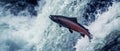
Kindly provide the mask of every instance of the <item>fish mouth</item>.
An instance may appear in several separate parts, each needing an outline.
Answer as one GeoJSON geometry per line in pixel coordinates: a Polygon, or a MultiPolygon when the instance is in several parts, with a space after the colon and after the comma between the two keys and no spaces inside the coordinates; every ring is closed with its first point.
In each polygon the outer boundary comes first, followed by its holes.
{"type": "Polygon", "coordinates": [[[50,15],[49,18],[52,19],[52,15],[50,15]]]}
{"type": "Polygon", "coordinates": [[[52,20],[57,20],[57,19],[54,15],[50,15],[49,18],[52,20]]]}
{"type": "Polygon", "coordinates": [[[54,18],[51,14],[49,17],[53,22],[54,18]]]}

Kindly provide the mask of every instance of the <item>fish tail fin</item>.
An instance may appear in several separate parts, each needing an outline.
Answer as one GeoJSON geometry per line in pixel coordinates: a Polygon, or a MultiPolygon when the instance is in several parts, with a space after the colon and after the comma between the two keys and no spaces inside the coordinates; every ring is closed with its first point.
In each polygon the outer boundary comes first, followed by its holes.
{"type": "Polygon", "coordinates": [[[91,34],[87,37],[89,37],[89,39],[93,39],[93,35],[91,34]]]}
{"type": "MultiPolygon", "coordinates": [[[[90,43],[92,38],[93,40],[93,35],[92,34],[88,34],[90,35],[87,35],[89,39],[90,43]]],[[[86,37],[84,36],[86,35],[81,33],[81,36],[84,37],[86,37]]]]}
{"type": "Polygon", "coordinates": [[[91,39],[93,39],[93,35],[91,33],[88,37],[90,42],[91,42],[91,39]]]}

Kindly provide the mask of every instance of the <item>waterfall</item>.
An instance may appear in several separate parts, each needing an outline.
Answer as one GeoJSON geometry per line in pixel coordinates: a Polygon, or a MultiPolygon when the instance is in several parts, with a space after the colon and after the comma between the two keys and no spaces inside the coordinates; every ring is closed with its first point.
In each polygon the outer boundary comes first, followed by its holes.
{"type": "Polygon", "coordinates": [[[109,1],[107,1],[100,3],[98,1],[96,8],[92,9],[91,5],[96,5],[96,1],[95,4],[93,1],[95,0],[37,0],[35,1],[36,4],[31,4],[30,0],[28,3],[28,0],[14,0],[14,2],[11,1],[13,0],[7,1],[9,0],[1,0],[0,3],[1,4],[0,7],[0,51],[96,51],[94,50],[105,45],[104,40],[107,35],[109,35],[110,32],[114,30],[119,30],[120,26],[119,19],[120,21],[120,10],[119,12],[120,3],[116,1],[111,1],[109,4],[109,1]],[[74,31],[73,33],[70,33],[68,29],[63,27],[58,27],[60,26],[49,19],[49,15],[60,15],[72,17],[76,17],[78,22],[87,28],[93,36],[93,38],[91,42],[89,42],[87,37],[83,38],[84,37],[81,37],[80,33],[74,31]],[[103,4],[100,8],[99,5],[99,4],[103,4]],[[108,4],[106,5],[104,5],[104,4],[108,4]],[[102,10],[106,9],[105,10],[105,11],[102,10]],[[99,47],[96,47],[97,46],[99,47]],[[37,1],[37,3],[36,2],[37,1]]]}

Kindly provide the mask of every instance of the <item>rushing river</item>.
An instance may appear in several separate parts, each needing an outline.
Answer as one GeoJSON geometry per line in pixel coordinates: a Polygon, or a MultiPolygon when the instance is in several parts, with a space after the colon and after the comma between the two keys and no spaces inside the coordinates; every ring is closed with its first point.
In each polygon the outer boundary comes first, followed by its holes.
{"type": "MultiPolygon", "coordinates": [[[[22,5],[26,3],[25,2],[20,0],[20,2],[24,2],[22,3],[18,3],[18,5],[16,3],[16,5],[8,3],[3,3],[9,0],[1,0],[0,3],[1,3],[0,8],[0,51],[94,51],[98,48],[105,45],[104,40],[105,42],[105,37],[109,35],[112,32],[110,31],[119,30],[120,32],[120,4],[119,0],[96,1],[97,0],[38,0],[38,6],[29,6],[28,4],[28,8],[26,5],[26,9],[22,9],[21,7],[17,7],[17,6],[22,4],[22,5]],[[62,15],[72,17],[76,17],[78,22],[87,28],[93,36],[93,38],[90,43],[89,40],[86,35],[85,38],[81,37],[81,35],[77,32],[70,33],[68,29],[63,27],[58,27],[60,26],[49,19],[49,15],[62,15]],[[6,9],[6,7],[8,8],[10,9],[6,9]],[[10,6],[11,8],[7,7],[10,6]],[[12,9],[15,8],[17,9],[12,9]]],[[[16,0],[15,0],[16,2],[18,1],[16,0]]]]}

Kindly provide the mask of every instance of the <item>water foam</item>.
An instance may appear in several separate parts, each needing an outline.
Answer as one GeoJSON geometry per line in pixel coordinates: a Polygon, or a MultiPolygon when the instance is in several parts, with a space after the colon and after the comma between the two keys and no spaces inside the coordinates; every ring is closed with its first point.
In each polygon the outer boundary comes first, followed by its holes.
{"type": "Polygon", "coordinates": [[[75,47],[76,49],[76,51],[94,51],[94,49],[96,49],[102,46],[103,44],[104,46],[104,38],[108,35],[109,35],[110,32],[114,30],[120,30],[119,28],[120,28],[119,24],[120,25],[119,21],[120,23],[120,16],[119,18],[120,14],[120,10],[119,12],[120,4],[120,3],[116,3],[114,2],[112,6],[113,7],[109,7],[109,10],[106,12],[102,14],[98,15],[99,16],[98,19],[89,26],[88,27],[89,31],[90,29],[91,34],[93,34],[94,39],[93,37],[92,42],[88,42],[87,39],[79,39],[75,47]]]}

